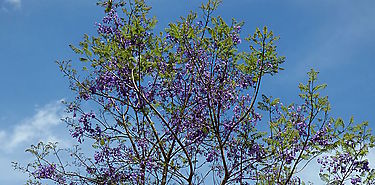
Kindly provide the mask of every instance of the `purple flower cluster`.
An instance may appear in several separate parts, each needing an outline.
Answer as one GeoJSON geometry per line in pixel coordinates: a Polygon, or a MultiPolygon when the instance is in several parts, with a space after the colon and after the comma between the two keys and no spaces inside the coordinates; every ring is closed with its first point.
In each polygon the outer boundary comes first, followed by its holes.
{"type": "Polygon", "coordinates": [[[37,179],[51,179],[57,183],[60,184],[65,184],[66,180],[65,179],[62,175],[58,173],[56,166],[56,164],[48,164],[44,165],[40,165],[36,171],[32,172],[33,176],[37,179]]]}
{"type": "Polygon", "coordinates": [[[242,42],[240,37],[238,36],[240,35],[234,34],[232,36],[232,40],[235,45],[237,45],[241,43],[242,42]]]}
{"type": "Polygon", "coordinates": [[[242,42],[239,34],[241,30],[241,26],[237,26],[239,25],[233,27],[233,33],[231,35],[233,43],[236,45],[240,44],[242,42]]]}
{"type": "Polygon", "coordinates": [[[74,127],[71,131],[71,135],[75,138],[78,138],[78,142],[82,143],[83,141],[83,137],[85,133],[92,135],[90,136],[95,136],[100,137],[100,136],[102,132],[100,127],[98,126],[95,127],[97,128],[92,128],[92,126],[90,120],[95,118],[95,114],[92,112],[88,113],[83,113],[79,119],[78,122],[80,123],[74,127]]]}
{"type": "Polygon", "coordinates": [[[331,125],[329,124],[316,132],[314,136],[311,138],[311,142],[319,144],[321,146],[328,146],[331,142],[333,138],[329,133],[328,133],[331,128],[331,125]]]}
{"type": "Polygon", "coordinates": [[[34,172],[35,177],[39,179],[44,179],[53,178],[55,176],[56,166],[55,164],[51,164],[49,165],[41,166],[40,165],[38,170],[34,172]]]}
{"type": "Polygon", "coordinates": [[[318,159],[317,160],[318,163],[322,165],[321,169],[320,170],[321,173],[325,172],[332,175],[333,177],[333,181],[338,181],[343,179],[341,178],[345,178],[350,176],[351,182],[353,184],[359,184],[363,181],[359,175],[365,172],[370,172],[369,163],[367,160],[359,160],[357,159],[353,156],[348,153],[343,153],[338,155],[330,156],[324,156],[318,159]]]}
{"type": "Polygon", "coordinates": [[[90,174],[95,175],[101,174],[100,175],[106,185],[107,184],[122,182],[131,182],[135,184],[141,183],[146,171],[148,172],[160,168],[152,156],[146,158],[138,159],[136,154],[131,148],[127,147],[125,143],[112,148],[107,145],[102,147],[100,151],[95,152],[94,157],[94,162],[98,167],[90,167],[85,170],[90,174]],[[128,161],[129,165],[124,166],[123,161],[128,161]]]}
{"type": "Polygon", "coordinates": [[[116,11],[117,10],[111,9],[103,19],[102,22],[104,23],[96,23],[97,27],[98,27],[97,30],[99,34],[108,35],[115,34],[113,35],[121,36],[121,31],[119,28],[123,25],[116,11]]]}

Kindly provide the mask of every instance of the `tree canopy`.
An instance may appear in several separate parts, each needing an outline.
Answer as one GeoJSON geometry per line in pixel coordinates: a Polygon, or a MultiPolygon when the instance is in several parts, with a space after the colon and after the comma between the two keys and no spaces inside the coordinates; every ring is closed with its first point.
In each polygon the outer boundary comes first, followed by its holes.
{"type": "Polygon", "coordinates": [[[178,21],[170,23],[164,31],[158,33],[154,30],[157,20],[149,15],[151,8],[142,0],[110,0],[97,3],[105,9],[106,16],[96,25],[98,34],[94,36],[85,35],[79,46],[70,46],[80,57],[78,62],[64,61],[58,62],[60,69],[69,80],[71,90],[76,93],[76,99],[65,103],[69,114],[64,120],[70,128],[71,136],[77,139],[78,145],[70,149],[60,149],[56,143],[40,143],[27,150],[35,157],[35,161],[25,166],[16,163],[15,167],[31,175],[28,184],[39,184],[45,180],[60,184],[209,184],[305,184],[298,174],[315,159],[322,167],[316,171],[326,184],[375,184],[375,170],[369,168],[367,156],[375,141],[367,122],[356,124],[352,118],[346,123],[343,119],[329,117],[330,105],[327,97],[319,94],[327,85],[318,83],[317,78],[318,73],[312,69],[308,74],[308,81],[299,85],[300,103],[283,104],[280,99],[260,93],[262,78],[267,75],[277,75],[286,57],[278,56],[276,43],[279,38],[266,28],[256,28],[254,33],[245,38],[241,37],[241,29],[245,23],[234,20],[228,23],[222,17],[212,15],[221,2],[217,0],[209,0],[201,5],[198,13],[192,12],[178,21]],[[92,151],[80,150],[81,144],[89,144],[92,151]]]}

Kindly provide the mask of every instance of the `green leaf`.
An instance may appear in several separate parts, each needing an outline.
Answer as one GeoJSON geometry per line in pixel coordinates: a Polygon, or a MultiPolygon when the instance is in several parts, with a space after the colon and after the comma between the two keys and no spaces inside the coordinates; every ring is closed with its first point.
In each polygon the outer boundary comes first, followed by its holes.
{"type": "Polygon", "coordinates": [[[69,46],[75,53],[79,54],[83,54],[82,50],[81,50],[70,44],[69,46]]]}
{"type": "Polygon", "coordinates": [[[329,182],[329,178],[328,174],[323,174],[319,173],[320,178],[325,182],[329,183],[327,182],[329,182]]]}
{"type": "Polygon", "coordinates": [[[335,123],[334,126],[336,128],[340,127],[343,128],[344,127],[344,123],[342,119],[343,118],[338,118],[335,123]]]}
{"type": "Polygon", "coordinates": [[[318,85],[313,88],[313,92],[314,91],[320,90],[326,88],[327,84],[320,84],[322,85],[318,85]]]}
{"type": "Polygon", "coordinates": [[[92,147],[95,149],[99,148],[97,144],[93,144],[92,147]]]}
{"type": "Polygon", "coordinates": [[[83,57],[79,58],[79,60],[85,62],[89,60],[86,58],[81,58],[83,57]]]}
{"type": "Polygon", "coordinates": [[[269,110],[268,106],[267,106],[262,102],[258,102],[258,107],[260,110],[267,111],[269,110]]]}
{"type": "Polygon", "coordinates": [[[270,101],[270,100],[266,95],[262,94],[262,101],[266,103],[269,103],[270,101]]]}
{"type": "Polygon", "coordinates": [[[105,140],[102,138],[101,137],[100,144],[101,146],[105,145],[105,140]]]}
{"type": "Polygon", "coordinates": [[[271,106],[273,106],[279,103],[281,101],[279,100],[281,99],[277,98],[275,99],[271,102],[271,106]]]}
{"type": "Polygon", "coordinates": [[[352,115],[349,122],[350,124],[354,123],[354,117],[352,115]]]}

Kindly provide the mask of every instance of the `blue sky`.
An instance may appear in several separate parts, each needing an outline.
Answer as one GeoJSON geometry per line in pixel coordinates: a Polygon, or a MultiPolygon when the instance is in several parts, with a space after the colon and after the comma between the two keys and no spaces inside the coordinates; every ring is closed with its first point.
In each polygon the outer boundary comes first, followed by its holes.
{"type": "MultiPolygon", "coordinates": [[[[25,178],[22,174],[10,170],[10,161],[27,161],[31,157],[23,152],[26,147],[40,140],[60,141],[64,145],[71,145],[72,141],[64,125],[58,119],[64,115],[60,100],[73,98],[68,86],[54,61],[59,60],[77,60],[78,56],[71,51],[68,45],[78,43],[84,33],[91,35],[96,34],[94,23],[100,20],[103,15],[102,9],[96,6],[94,0],[0,0],[0,133],[0,184],[21,184],[25,178]]],[[[347,121],[352,114],[357,121],[369,120],[371,127],[375,126],[374,104],[375,74],[373,70],[375,66],[375,20],[375,1],[371,0],[356,1],[348,0],[225,0],[217,12],[229,21],[232,17],[245,22],[242,32],[243,37],[253,32],[256,27],[267,26],[282,38],[278,44],[279,54],[286,56],[285,70],[275,77],[265,79],[263,92],[274,97],[279,97],[287,103],[298,100],[298,82],[306,82],[306,73],[312,67],[320,71],[320,82],[329,84],[325,93],[329,96],[332,106],[332,117],[341,116],[347,121]]],[[[171,21],[175,21],[182,15],[186,15],[190,9],[196,9],[201,2],[197,0],[188,1],[178,0],[159,0],[151,2],[153,14],[159,19],[158,29],[162,29],[171,21]]],[[[314,166],[307,170],[318,171],[314,166]]],[[[314,181],[315,177],[307,177],[314,181]]]]}

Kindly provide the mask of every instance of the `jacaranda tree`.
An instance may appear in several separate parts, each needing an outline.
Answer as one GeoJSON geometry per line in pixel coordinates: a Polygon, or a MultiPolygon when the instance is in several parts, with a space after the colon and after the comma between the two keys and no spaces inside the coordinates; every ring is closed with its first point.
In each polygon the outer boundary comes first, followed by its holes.
{"type": "Polygon", "coordinates": [[[16,164],[15,167],[31,175],[28,184],[39,184],[43,182],[53,182],[57,184],[153,184],[157,185],[174,184],[196,185],[201,184],[305,184],[304,179],[299,178],[299,174],[312,160],[322,165],[316,172],[326,184],[375,184],[375,171],[370,168],[366,156],[375,143],[367,122],[355,124],[352,118],[346,123],[340,118],[336,119],[329,116],[330,106],[327,97],[319,95],[326,86],[317,84],[317,72],[311,69],[307,83],[299,85],[301,103],[284,104],[278,99],[259,94],[264,75],[277,75],[285,59],[277,54],[275,43],[279,38],[265,27],[243,39],[240,34],[243,23],[234,20],[229,23],[213,13],[220,3],[218,0],[209,0],[201,5],[199,14],[192,12],[159,33],[155,32],[156,19],[149,16],[150,7],[142,0],[117,1],[109,0],[97,4],[104,7],[106,15],[100,23],[96,23],[98,35],[94,36],[85,35],[78,47],[70,46],[81,57],[79,64],[68,61],[58,62],[61,70],[71,83],[71,89],[78,95],[70,102],[65,102],[70,116],[64,119],[70,129],[72,137],[77,139],[78,145],[70,149],[59,149],[56,143],[40,143],[27,150],[35,157],[35,161],[25,166],[16,164]]]}

